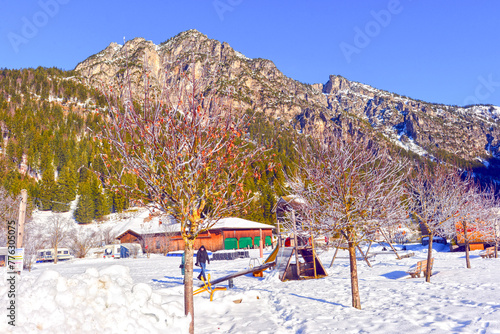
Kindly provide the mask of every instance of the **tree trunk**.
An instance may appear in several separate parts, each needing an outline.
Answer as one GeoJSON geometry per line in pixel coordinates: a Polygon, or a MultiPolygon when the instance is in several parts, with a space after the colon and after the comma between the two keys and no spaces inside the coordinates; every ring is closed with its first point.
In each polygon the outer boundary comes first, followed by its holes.
{"type": "Polygon", "coordinates": [[[462,224],[464,231],[465,248],[466,258],[466,267],[470,269],[471,268],[470,259],[469,241],[467,231],[467,225],[464,221],[462,224]]]}
{"type": "Polygon", "coordinates": [[[194,311],[193,288],[193,264],[194,244],[194,240],[185,240],[185,262],[184,266],[185,271],[184,284],[184,295],[185,315],[191,315],[191,320],[189,329],[189,333],[192,334],[194,333],[194,311]]]}
{"type": "Polygon", "coordinates": [[[296,271],[297,279],[300,279],[300,264],[298,254],[298,241],[296,228],[295,213],[295,212],[292,208],[292,221],[293,225],[294,241],[294,248],[296,264],[296,271]]]}
{"type": "Polygon", "coordinates": [[[430,233],[429,235],[428,254],[427,260],[426,277],[426,282],[430,283],[431,271],[432,252],[433,237],[433,233],[430,233]]]}
{"type": "Polygon", "coordinates": [[[495,258],[498,258],[498,243],[496,239],[495,242],[495,250],[494,248],[495,253],[494,254],[495,258]]]}
{"type": "Polygon", "coordinates": [[[57,244],[55,245],[54,246],[54,256],[53,254],[54,260],[54,264],[57,264],[58,262],[58,248],[57,244]]]}
{"type": "Polygon", "coordinates": [[[356,258],[356,253],[355,251],[356,247],[353,241],[348,241],[348,246],[350,262],[351,285],[352,297],[352,305],[354,308],[361,309],[360,297],[358,283],[357,267],[356,258]]]}
{"type": "Polygon", "coordinates": [[[495,258],[498,258],[498,242],[497,229],[497,225],[495,221],[494,228],[494,234],[495,246],[495,250],[494,248],[495,253],[494,253],[495,258]]]}

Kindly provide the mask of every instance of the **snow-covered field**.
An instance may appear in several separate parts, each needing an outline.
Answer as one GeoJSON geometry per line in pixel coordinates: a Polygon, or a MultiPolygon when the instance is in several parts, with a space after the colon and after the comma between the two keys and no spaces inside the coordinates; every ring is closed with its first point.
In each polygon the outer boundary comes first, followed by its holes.
{"type": "MultiPolygon", "coordinates": [[[[373,267],[369,268],[363,260],[358,262],[362,310],[352,309],[348,259],[346,253],[340,252],[332,268],[328,268],[334,250],[321,252],[320,257],[329,275],[324,279],[281,282],[275,272],[265,272],[264,278],[255,278],[251,274],[235,278],[233,289],[215,292],[214,300],[210,302],[208,292],[195,296],[195,333],[202,333],[431,333],[500,333],[500,259],[481,259],[476,251],[472,252],[472,269],[466,269],[464,254],[447,252],[447,246],[435,245],[434,275],[430,284],[424,282],[424,278],[410,279],[406,274],[407,268],[426,257],[426,249],[419,245],[409,245],[408,250],[415,253],[414,257],[398,260],[391,251],[382,252],[379,246],[374,249],[379,254],[370,259],[373,267]],[[241,298],[241,303],[233,303],[241,298]]],[[[1,268],[0,303],[0,333],[186,333],[188,322],[183,315],[183,289],[179,257],[153,256],[149,259],[85,259],[55,264],[37,264],[32,272],[23,272],[17,283],[16,328],[7,325],[8,286],[5,268],[1,268]]],[[[208,267],[213,279],[247,268],[250,259],[238,259],[231,261],[212,261],[208,267]]],[[[258,250],[252,250],[254,256],[258,255],[258,250]]],[[[226,281],[219,286],[228,286],[226,281]]]]}

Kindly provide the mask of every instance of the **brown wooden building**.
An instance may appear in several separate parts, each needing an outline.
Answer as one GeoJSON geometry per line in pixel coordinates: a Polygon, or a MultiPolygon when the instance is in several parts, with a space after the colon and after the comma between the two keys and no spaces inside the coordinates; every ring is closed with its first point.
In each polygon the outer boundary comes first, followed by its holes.
{"type": "MultiPolygon", "coordinates": [[[[204,245],[207,250],[212,251],[230,249],[255,248],[259,247],[260,237],[262,235],[264,245],[272,245],[272,233],[274,226],[255,222],[239,218],[224,218],[219,221],[208,231],[199,235],[195,242],[195,250],[204,245]]],[[[158,219],[153,219],[147,222],[138,223],[133,221],[123,226],[121,232],[117,238],[122,243],[140,243],[143,247],[143,251],[154,253],[166,253],[184,249],[184,242],[180,234],[180,223],[168,224],[164,224],[158,219]]]]}

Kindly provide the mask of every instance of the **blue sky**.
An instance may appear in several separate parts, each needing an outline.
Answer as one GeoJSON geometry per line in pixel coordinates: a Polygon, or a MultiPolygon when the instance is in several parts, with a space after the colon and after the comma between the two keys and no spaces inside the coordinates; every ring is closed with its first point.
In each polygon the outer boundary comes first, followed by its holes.
{"type": "Polygon", "coordinates": [[[151,1],[104,0],[48,0],[30,1],[0,0],[0,68],[21,68],[42,66],[72,69],[81,61],[105,48],[111,42],[123,43],[123,38],[143,37],[158,44],[183,31],[195,28],[210,38],[228,42],[233,48],[252,58],[257,57],[271,59],[285,75],[305,83],[326,83],[330,74],[335,74],[382,89],[430,102],[461,105],[475,103],[500,105],[500,1],[421,0],[347,1],[327,0],[323,1],[215,0],[151,1]]]}

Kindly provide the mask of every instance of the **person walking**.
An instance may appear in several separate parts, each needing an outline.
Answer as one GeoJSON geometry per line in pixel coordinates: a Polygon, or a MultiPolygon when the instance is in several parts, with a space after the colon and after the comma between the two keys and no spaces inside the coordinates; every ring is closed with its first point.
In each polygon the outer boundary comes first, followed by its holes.
{"type": "Polygon", "coordinates": [[[201,271],[200,275],[197,277],[200,281],[202,276],[203,276],[204,281],[207,281],[205,274],[206,268],[206,263],[210,264],[210,260],[208,254],[203,244],[199,249],[196,256],[196,265],[201,267],[201,271]]]}

